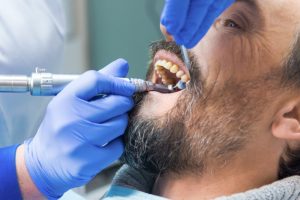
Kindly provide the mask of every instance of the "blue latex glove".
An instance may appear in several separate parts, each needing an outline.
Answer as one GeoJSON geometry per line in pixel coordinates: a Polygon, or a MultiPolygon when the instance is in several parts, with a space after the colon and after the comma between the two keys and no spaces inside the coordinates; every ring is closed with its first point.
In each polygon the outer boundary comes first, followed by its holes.
{"type": "Polygon", "coordinates": [[[177,44],[183,45],[187,48],[192,48],[202,39],[209,29],[213,23],[216,18],[227,8],[235,1],[233,0],[165,0],[165,4],[161,18],[161,24],[165,27],[168,34],[172,35],[177,44]]]}
{"type": "Polygon", "coordinates": [[[30,175],[38,189],[49,199],[56,199],[69,189],[83,185],[93,178],[96,174],[119,158],[123,152],[124,146],[121,137],[127,127],[128,117],[126,113],[133,107],[133,101],[131,97],[135,91],[135,86],[128,82],[113,77],[113,76],[122,77],[126,76],[128,69],[128,63],[120,58],[99,72],[93,71],[89,71],[82,75],[76,80],[72,82],[49,103],[46,113],[37,133],[33,139],[25,141],[25,162],[30,175]],[[110,94],[103,98],[93,98],[98,94],[110,94]],[[109,76],[105,74],[114,75],[109,76]]]}

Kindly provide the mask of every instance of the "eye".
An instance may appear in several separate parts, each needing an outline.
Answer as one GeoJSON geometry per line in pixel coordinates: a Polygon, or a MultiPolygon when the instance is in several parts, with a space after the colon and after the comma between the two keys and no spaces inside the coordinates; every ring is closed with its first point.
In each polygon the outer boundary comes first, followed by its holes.
{"type": "Polygon", "coordinates": [[[241,27],[234,21],[230,19],[225,19],[227,20],[224,20],[223,24],[225,27],[232,28],[241,29],[241,27]]]}

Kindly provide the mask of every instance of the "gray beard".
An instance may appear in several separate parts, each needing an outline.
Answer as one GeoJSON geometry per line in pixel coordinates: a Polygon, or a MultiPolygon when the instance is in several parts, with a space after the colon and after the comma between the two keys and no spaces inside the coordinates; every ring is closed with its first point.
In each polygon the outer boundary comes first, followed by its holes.
{"type": "MultiPolygon", "coordinates": [[[[220,165],[224,164],[237,152],[244,146],[247,140],[247,134],[250,124],[255,120],[241,119],[244,114],[250,115],[249,106],[246,101],[244,105],[231,104],[227,96],[219,97],[208,100],[209,99],[196,98],[186,92],[179,98],[178,103],[173,109],[162,118],[150,119],[146,119],[139,114],[139,107],[136,108],[131,115],[128,128],[124,138],[125,142],[125,151],[122,157],[123,161],[132,167],[153,173],[162,174],[171,172],[179,175],[185,173],[192,173],[201,174],[212,160],[217,162],[220,165]],[[220,99],[225,99],[229,105],[225,105],[220,99]]],[[[143,106],[142,102],[139,106],[143,106]]]]}
{"type": "Polygon", "coordinates": [[[179,168],[172,163],[177,163],[178,157],[183,154],[179,152],[184,152],[182,148],[185,137],[182,136],[185,132],[183,123],[176,124],[175,122],[167,124],[162,128],[157,127],[155,120],[147,120],[132,118],[130,125],[128,129],[128,132],[125,136],[125,152],[122,157],[124,161],[134,168],[141,169],[154,173],[160,173],[175,167],[175,168],[179,168]]]}
{"type": "MultiPolygon", "coordinates": [[[[191,79],[190,83],[186,89],[179,98],[176,106],[161,118],[146,118],[139,113],[140,107],[145,105],[146,100],[138,98],[139,102],[131,114],[128,127],[124,137],[125,147],[125,152],[120,159],[132,167],[150,172],[159,174],[168,173],[174,173],[178,175],[186,173],[201,174],[206,170],[209,165],[214,165],[222,168],[225,165],[244,147],[251,137],[251,133],[255,131],[256,123],[261,120],[260,118],[269,100],[266,96],[266,90],[277,89],[276,88],[278,83],[280,73],[276,71],[261,76],[254,80],[236,83],[234,80],[228,80],[221,88],[206,88],[202,79],[199,66],[194,58],[192,58],[191,79]],[[265,90],[261,90],[263,85],[265,90]],[[210,92],[214,89],[213,93],[210,92]]],[[[150,70],[147,75],[151,77],[152,72],[150,70]]]]}

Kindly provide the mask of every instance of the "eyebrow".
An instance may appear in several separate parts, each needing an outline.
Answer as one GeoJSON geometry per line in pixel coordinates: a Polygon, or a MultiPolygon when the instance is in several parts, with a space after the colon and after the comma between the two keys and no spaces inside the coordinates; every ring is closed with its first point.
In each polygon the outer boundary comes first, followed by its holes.
{"type": "Polygon", "coordinates": [[[265,20],[263,16],[260,8],[258,4],[258,0],[237,0],[234,2],[238,3],[242,3],[245,4],[248,8],[249,12],[247,13],[249,13],[255,18],[256,18],[255,22],[259,24],[259,27],[263,27],[265,22],[265,20]]]}

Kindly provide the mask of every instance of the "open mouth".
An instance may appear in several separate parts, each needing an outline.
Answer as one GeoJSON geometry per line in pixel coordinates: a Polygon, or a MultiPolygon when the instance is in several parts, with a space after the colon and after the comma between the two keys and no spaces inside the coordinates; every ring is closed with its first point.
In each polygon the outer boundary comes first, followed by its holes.
{"type": "Polygon", "coordinates": [[[185,89],[186,85],[190,80],[190,76],[189,72],[187,68],[181,59],[175,54],[169,51],[165,50],[161,49],[163,50],[158,50],[153,59],[153,63],[154,71],[152,78],[152,82],[158,84],[162,84],[173,88],[175,92],[178,91],[185,89]]]}

